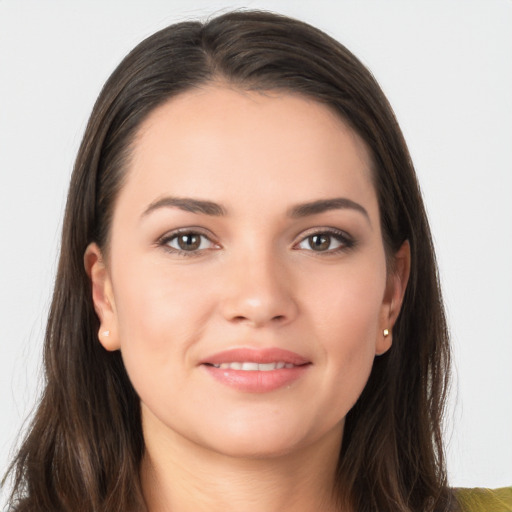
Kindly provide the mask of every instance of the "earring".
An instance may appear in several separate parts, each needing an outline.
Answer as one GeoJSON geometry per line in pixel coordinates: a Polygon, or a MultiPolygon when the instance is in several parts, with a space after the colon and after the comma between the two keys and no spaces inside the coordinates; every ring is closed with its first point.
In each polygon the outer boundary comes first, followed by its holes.
{"type": "Polygon", "coordinates": [[[390,333],[388,329],[387,328],[383,330],[383,335],[384,337],[388,337],[390,333]]]}
{"type": "Polygon", "coordinates": [[[110,331],[108,330],[104,331],[103,330],[102,335],[104,335],[106,337],[108,337],[110,335],[110,331]]]}

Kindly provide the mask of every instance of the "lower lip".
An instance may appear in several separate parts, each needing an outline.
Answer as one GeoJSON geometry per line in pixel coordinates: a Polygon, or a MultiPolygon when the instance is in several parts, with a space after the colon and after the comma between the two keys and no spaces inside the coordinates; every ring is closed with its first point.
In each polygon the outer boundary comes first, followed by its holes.
{"type": "Polygon", "coordinates": [[[276,390],[290,384],[303,376],[310,366],[310,364],[292,367],[267,371],[248,371],[227,369],[223,369],[208,365],[201,365],[210,375],[223,384],[242,392],[255,393],[264,393],[276,390]]]}

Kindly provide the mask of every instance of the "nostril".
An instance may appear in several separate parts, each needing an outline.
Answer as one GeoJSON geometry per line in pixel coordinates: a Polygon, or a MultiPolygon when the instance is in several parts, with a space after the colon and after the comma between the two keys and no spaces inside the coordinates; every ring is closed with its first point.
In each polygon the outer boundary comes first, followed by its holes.
{"type": "MultiPolygon", "coordinates": [[[[231,321],[235,323],[253,322],[260,323],[262,323],[256,320],[251,320],[251,318],[246,316],[241,315],[237,315],[237,316],[232,317],[231,321]]],[[[272,317],[271,317],[270,321],[272,322],[276,322],[277,323],[282,322],[286,319],[286,315],[277,315],[272,317]]]]}

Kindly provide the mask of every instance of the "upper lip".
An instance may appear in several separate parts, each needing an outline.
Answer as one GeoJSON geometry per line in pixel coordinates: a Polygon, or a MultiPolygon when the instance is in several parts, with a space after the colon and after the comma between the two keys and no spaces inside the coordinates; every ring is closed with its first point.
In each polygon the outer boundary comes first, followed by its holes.
{"type": "Polygon", "coordinates": [[[201,360],[199,364],[217,364],[239,362],[245,362],[266,363],[279,362],[290,363],[296,366],[303,365],[311,362],[299,354],[288,350],[277,348],[235,348],[216,353],[201,360]]]}

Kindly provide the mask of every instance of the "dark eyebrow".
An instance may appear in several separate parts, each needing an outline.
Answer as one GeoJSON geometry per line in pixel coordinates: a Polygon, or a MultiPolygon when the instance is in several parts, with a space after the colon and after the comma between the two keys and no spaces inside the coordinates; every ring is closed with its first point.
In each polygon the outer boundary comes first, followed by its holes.
{"type": "Polygon", "coordinates": [[[173,197],[169,196],[157,200],[151,203],[143,213],[142,218],[157,209],[166,207],[169,208],[178,208],[185,211],[213,216],[222,216],[226,213],[223,207],[216,203],[209,201],[189,198],[173,197]]]}
{"type": "Polygon", "coordinates": [[[334,198],[330,199],[322,199],[311,202],[296,205],[289,210],[288,215],[293,218],[299,218],[322,213],[330,210],[339,209],[350,209],[355,210],[363,214],[371,224],[368,212],[362,205],[347,198],[334,198]]]}

